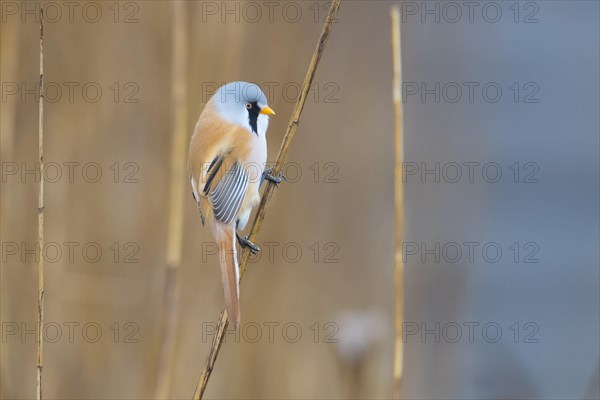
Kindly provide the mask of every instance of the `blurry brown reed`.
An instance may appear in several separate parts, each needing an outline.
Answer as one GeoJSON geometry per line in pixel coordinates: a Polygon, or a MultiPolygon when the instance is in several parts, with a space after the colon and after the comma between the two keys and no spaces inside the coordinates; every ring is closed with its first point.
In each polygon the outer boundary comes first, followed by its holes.
{"type": "MultiPolygon", "coordinates": [[[[332,2],[316,47],[303,82],[301,91],[289,121],[284,138],[277,157],[275,166],[271,172],[273,176],[280,176],[286,160],[290,145],[295,135],[304,106],[319,63],[323,53],[332,28],[341,0],[333,0],[332,2]]],[[[223,309],[220,316],[218,330],[214,337],[202,372],[199,378],[193,399],[197,400],[202,398],[222,344],[225,331],[228,325],[227,312],[223,309]]],[[[249,236],[249,240],[255,242],[265,217],[266,207],[276,186],[273,182],[268,181],[267,185],[256,214],[249,236]]],[[[239,276],[241,281],[249,260],[250,252],[246,247],[241,256],[239,276]]]]}
{"type": "Polygon", "coordinates": [[[403,239],[404,207],[404,195],[402,177],[403,153],[403,105],[401,101],[401,86],[402,78],[401,67],[402,63],[401,54],[400,9],[394,5],[391,9],[391,29],[393,68],[393,90],[395,145],[395,231],[396,238],[395,267],[395,292],[396,296],[395,321],[395,343],[394,364],[393,399],[400,399],[403,368],[403,344],[402,339],[403,305],[403,267],[401,247],[403,239]]]}
{"type": "Polygon", "coordinates": [[[170,388],[172,368],[174,361],[174,346],[179,316],[178,300],[179,296],[179,272],[182,254],[183,211],[185,164],[186,157],[187,119],[187,59],[188,54],[187,5],[185,1],[173,1],[172,69],[172,130],[169,208],[169,220],[167,246],[167,259],[160,324],[160,339],[157,378],[155,393],[157,399],[168,398],[170,388]]]}
{"type": "Polygon", "coordinates": [[[38,147],[41,178],[39,182],[38,203],[38,243],[40,251],[40,255],[38,261],[38,312],[37,347],[37,385],[36,396],[38,400],[42,400],[42,380],[43,358],[43,339],[44,317],[44,257],[41,255],[44,244],[44,152],[43,143],[44,133],[43,129],[44,125],[44,75],[43,44],[43,8],[40,8],[40,26],[39,51],[40,55],[39,74],[40,97],[39,104],[38,135],[38,147]]]}
{"type": "MultiPolygon", "coordinates": [[[[4,161],[13,159],[13,155],[15,143],[15,134],[17,115],[17,102],[11,101],[7,101],[2,104],[2,134],[0,140],[1,144],[0,149],[0,158],[4,161]]],[[[4,77],[14,77],[19,67],[19,59],[17,50],[20,45],[20,40],[21,32],[17,24],[6,24],[5,29],[9,31],[6,35],[7,39],[7,45],[3,45],[4,51],[15,56],[7,57],[4,61],[6,65],[2,67],[4,72],[4,77]]],[[[1,192],[4,202],[7,195],[7,190],[1,192]]]]}

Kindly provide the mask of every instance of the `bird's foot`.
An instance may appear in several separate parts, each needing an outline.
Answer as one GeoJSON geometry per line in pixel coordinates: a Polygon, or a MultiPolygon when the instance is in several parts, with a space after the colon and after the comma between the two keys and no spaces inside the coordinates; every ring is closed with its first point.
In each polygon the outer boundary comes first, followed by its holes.
{"type": "Polygon", "coordinates": [[[261,251],[260,247],[248,239],[248,235],[242,237],[238,234],[236,233],[237,238],[239,243],[242,248],[249,248],[251,253],[255,255],[261,251]]]}
{"type": "Polygon", "coordinates": [[[275,184],[276,188],[284,179],[287,183],[288,180],[286,176],[282,173],[280,173],[279,177],[272,175],[273,169],[274,168],[269,168],[263,172],[262,176],[263,182],[265,179],[275,184]]]}

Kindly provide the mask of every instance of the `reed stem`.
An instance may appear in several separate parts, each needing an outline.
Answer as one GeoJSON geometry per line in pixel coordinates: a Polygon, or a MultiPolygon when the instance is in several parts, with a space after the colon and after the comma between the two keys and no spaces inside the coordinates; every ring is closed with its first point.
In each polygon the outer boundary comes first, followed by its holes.
{"type": "Polygon", "coordinates": [[[187,106],[187,60],[188,52],[187,5],[186,1],[173,1],[172,69],[172,105],[173,109],[169,203],[169,218],[167,248],[167,259],[160,324],[160,344],[155,399],[168,399],[171,384],[172,368],[174,364],[174,352],[176,333],[179,317],[178,297],[179,289],[179,271],[181,263],[182,251],[184,186],[188,111],[187,106]]]}
{"type": "Polygon", "coordinates": [[[399,7],[395,6],[391,8],[391,30],[393,65],[393,94],[395,145],[395,237],[396,246],[395,257],[395,292],[396,296],[395,307],[395,343],[393,379],[393,399],[400,399],[401,395],[403,368],[403,352],[402,331],[404,308],[403,300],[404,268],[402,257],[402,251],[404,216],[404,189],[402,179],[404,134],[403,129],[403,104],[401,100],[401,93],[402,75],[400,13],[399,7]]]}
{"type": "Polygon", "coordinates": [[[39,248],[38,265],[38,318],[37,343],[37,381],[36,396],[37,400],[42,400],[42,380],[43,358],[43,340],[44,318],[44,259],[42,250],[44,245],[44,150],[43,146],[44,132],[44,70],[43,47],[43,7],[40,7],[40,30],[39,51],[40,55],[39,74],[40,97],[39,102],[38,137],[38,147],[40,170],[40,177],[38,199],[38,244],[39,248]]]}

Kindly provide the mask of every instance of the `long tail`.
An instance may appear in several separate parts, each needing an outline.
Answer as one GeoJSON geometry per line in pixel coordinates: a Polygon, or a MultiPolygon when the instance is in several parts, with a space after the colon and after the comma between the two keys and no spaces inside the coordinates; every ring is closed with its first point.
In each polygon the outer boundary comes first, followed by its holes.
{"type": "Polygon", "coordinates": [[[234,323],[237,329],[241,319],[239,300],[239,268],[237,258],[235,229],[235,225],[221,225],[216,228],[215,236],[219,249],[219,255],[222,283],[224,294],[225,305],[230,323],[234,323]]]}

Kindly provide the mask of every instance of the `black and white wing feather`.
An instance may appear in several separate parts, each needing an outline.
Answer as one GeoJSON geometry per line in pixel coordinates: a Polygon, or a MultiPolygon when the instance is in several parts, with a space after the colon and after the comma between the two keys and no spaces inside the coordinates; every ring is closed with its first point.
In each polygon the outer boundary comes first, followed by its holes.
{"type": "Polygon", "coordinates": [[[209,179],[204,189],[207,193],[216,219],[225,224],[233,222],[238,213],[245,195],[248,184],[248,176],[242,164],[235,162],[214,187],[211,188],[214,178],[222,164],[222,160],[216,160],[216,164],[209,169],[209,179]]]}

